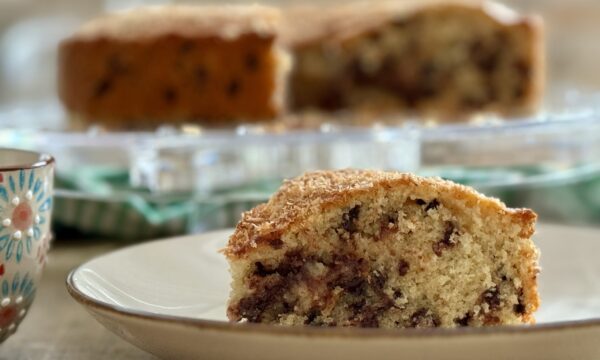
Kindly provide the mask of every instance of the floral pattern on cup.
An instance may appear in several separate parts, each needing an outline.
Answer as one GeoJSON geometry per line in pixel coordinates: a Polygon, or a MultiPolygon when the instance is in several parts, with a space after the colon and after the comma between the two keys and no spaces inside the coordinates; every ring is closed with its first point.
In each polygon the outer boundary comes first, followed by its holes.
{"type": "Polygon", "coordinates": [[[0,260],[7,261],[13,260],[19,263],[24,256],[38,256],[39,249],[45,245],[41,242],[47,241],[43,237],[48,223],[48,219],[52,204],[51,191],[47,177],[36,176],[36,169],[23,170],[0,176],[0,260]]]}
{"type": "Polygon", "coordinates": [[[53,198],[54,161],[50,156],[24,151],[0,148],[0,344],[16,331],[33,301],[45,263],[51,237],[50,227],[53,198]]]}
{"type": "Polygon", "coordinates": [[[0,342],[15,331],[19,323],[26,313],[33,300],[36,290],[34,280],[27,272],[23,277],[18,272],[10,279],[2,279],[0,282],[0,342]]]}

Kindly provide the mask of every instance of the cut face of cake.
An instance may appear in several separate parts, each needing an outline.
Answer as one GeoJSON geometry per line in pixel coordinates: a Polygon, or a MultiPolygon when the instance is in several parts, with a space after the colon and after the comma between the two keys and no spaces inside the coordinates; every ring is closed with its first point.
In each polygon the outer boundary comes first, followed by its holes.
{"type": "Polygon", "coordinates": [[[238,121],[252,122],[270,119],[278,115],[283,107],[283,76],[288,67],[286,57],[276,42],[280,13],[274,8],[258,6],[197,6],[173,5],[169,6],[144,7],[93,19],[72,36],[61,43],[59,51],[59,88],[61,101],[72,115],[86,123],[97,123],[109,128],[133,128],[172,123],[198,122],[204,125],[225,125],[238,121]]]}
{"type": "Polygon", "coordinates": [[[536,215],[529,209],[510,209],[496,199],[487,198],[469,188],[436,178],[424,178],[402,173],[353,170],[312,172],[284,183],[268,202],[244,213],[225,250],[233,280],[227,313],[230,320],[289,325],[342,326],[400,328],[457,327],[531,323],[539,301],[536,284],[538,252],[531,239],[536,215]]]}
{"type": "Polygon", "coordinates": [[[463,115],[481,112],[492,112],[510,115],[529,113],[534,110],[539,101],[543,85],[543,58],[541,22],[538,18],[521,16],[499,5],[482,1],[396,1],[374,4],[365,2],[326,10],[305,8],[293,8],[287,11],[285,38],[296,58],[290,81],[290,104],[296,109],[317,109],[332,111],[347,109],[379,113],[392,112],[412,113],[444,120],[456,119],[463,115]]]}

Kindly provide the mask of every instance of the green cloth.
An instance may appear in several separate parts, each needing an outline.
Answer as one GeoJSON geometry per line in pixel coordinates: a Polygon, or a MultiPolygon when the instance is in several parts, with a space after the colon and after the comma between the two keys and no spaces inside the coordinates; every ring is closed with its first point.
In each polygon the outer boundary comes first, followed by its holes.
{"type": "MultiPolygon", "coordinates": [[[[234,226],[241,213],[266,200],[281,184],[281,178],[230,188],[209,194],[180,193],[176,194],[161,194],[130,187],[128,172],[122,169],[91,167],[68,173],[62,173],[57,176],[54,220],[56,229],[74,229],[90,236],[111,238],[117,240],[140,240],[234,226]]],[[[600,225],[600,165],[588,164],[566,169],[546,167],[466,168],[454,167],[432,168],[420,170],[421,175],[438,176],[475,187],[487,195],[498,197],[512,207],[528,207],[534,209],[542,220],[574,224],[600,225]]]]}

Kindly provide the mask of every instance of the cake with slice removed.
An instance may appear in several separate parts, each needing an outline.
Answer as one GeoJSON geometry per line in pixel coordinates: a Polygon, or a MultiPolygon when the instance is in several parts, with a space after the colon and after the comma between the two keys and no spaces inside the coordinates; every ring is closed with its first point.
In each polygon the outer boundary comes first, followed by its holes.
{"type": "Polygon", "coordinates": [[[263,122],[277,117],[283,109],[283,80],[290,60],[277,42],[280,13],[276,8],[254,5],[236,5],[218,6],[166,5],[140,7],[95,18],[85,24],[73,35],[61,42],[59,50],[59,71],[58,78],[60,99],[72,118],[74,127],[97,124],[109,129],[127,129],[150,128],[165,124],[195,123],[207,126],[231,126],[241,122],[263,122]]]}
{"type": "Polygon", "coordinates": [[[539,303],[536,283],[538,252],[532,241],[536,214],[529,209],[510,209],[498,200],[486,197],[467,187],[437,178],[424,178],[405,173],[356,170],[311,172],[284,183],[268,202],[244,213],[225,250],[233,280],[227,315],[233,321],[295,325],[378,327],[387,328],[410,327],[451,327],[533,323],[533,314],[539,303]]]}
{"type": "Polygon", "coordinates": [[[537,109],[544,85],[543,24],[539,17],[522,15],[497,3],[480,0],[423,0],[419,1],[393,0],[374,3],[368,1],[351,3],[324,9],[320,7],[293,7],[285,11],[284,38],[295,59],[290,78],[290,105],[296,110],[315,109],[329,111],[349,110],[379,114],[392,113],[414,114],[445,121],[465,120],[465,116],[485,112],[512,116],[532,113],[537,109]]]}

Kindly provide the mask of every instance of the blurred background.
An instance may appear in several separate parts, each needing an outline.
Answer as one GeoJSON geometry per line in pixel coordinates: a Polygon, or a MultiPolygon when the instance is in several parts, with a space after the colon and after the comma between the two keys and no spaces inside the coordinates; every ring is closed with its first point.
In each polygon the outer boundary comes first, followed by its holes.
{"type": "MultiPolygon", "coordinates": [[[[68,35],[83,22],[103,12],[124,9],[142,5],[177,3],[207,3],[200,1],[120,0],[88,0],[84,1],[66,0],[0,0],[0,104],[4,105],[18,102],[43,101],[55,96],[55,60],[56,46],[59,40],[68,35]]],[[[597,22],[600,17],[600,2],[593,0],[574,0],[566,2],[559,0],[507,0],[502,2],[520,11],[543,14],[547,24],[547,34],[549,75],[552,83],[569,85],[576,84],[579,89],[596,89],[600,83],[600,74],[597,70],[597,59],[600,52],[600,44],[597,40],[600,29],[597,22]]],[[[289,0],[269,0],[261,3],[274,4],[305,3],[308,1],[289,0]]],[[[336,3],[335,0],[317,1],[317,3],[336,3]]],[[[228,1],[232,3],[250,3],[247,1],[228,1]]]]}
{"type": "MultiPolygon", "coordinates": [[[[510,205],[531,207],[539,213],[542,221],[600,226],[600,73],[597,66],[600,55],[600,2],[595,0],[511,0],[504,3],[526,13],[540,13],[546,21],[548,90],[544,107],[538,116],[508,125],[458,125],[430,129],[374,130],[358,135],[351,132],[334,133],[321,129],[318,136],[283,134],[273,136],[242,127],[225,134],[205,134],[197,129],[178,129],[162,128],[152,132],[103,134],[92,129],[78,133],[69,132],[63,127],[66,117],[56,97],[56,51],[58,42],[70,34],[83,22],[104,12],[151,4],[165,4],[169,1],[115,0],[0,0],[0,145],[48,151],[58,158],[58,187],[55,205],[55,227],[59,233],[89,235],[131,240],[199,231],[233,225],[242,211],[266,199],[285,177],[294,176],[305,170],[328,167],[376,167],[412,171],[426,175],[437,175],[474,186],[487,194],[499,197],[510,205]],[[117,226],[119,219],[131,226],[117,226]]],[[[270,4],[291,3],[287,1],[264,1],[270,4]]]]}

